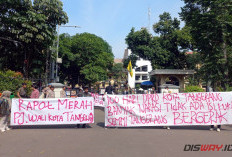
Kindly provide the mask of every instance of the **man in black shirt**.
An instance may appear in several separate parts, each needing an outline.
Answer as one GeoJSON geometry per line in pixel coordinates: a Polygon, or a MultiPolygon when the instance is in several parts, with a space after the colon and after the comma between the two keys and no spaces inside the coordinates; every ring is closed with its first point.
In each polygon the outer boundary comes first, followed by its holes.
{"type": "Polygon", "coordinates": [[[107,94],[113,94],[113,86],[112,88],[111,83],[108,84],[110,85],[106,87],[105,92],[107,94]]]}

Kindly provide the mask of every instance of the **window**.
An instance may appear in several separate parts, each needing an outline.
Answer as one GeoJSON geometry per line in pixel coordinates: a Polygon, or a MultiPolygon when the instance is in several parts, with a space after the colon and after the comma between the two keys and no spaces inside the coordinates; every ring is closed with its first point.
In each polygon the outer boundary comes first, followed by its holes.
{"type": "Polygon", "coordinates": [[[148,79],[147,75],[143,75],[142,78],[142,80],[148,80],[148,79]]]}
{"type": "Polygon", "coordinates": [[[148,70],[148,66],[146,65],[147,66],[142,66],[142,70],[143,72],[147,72],[148,70]]]}
{"type": "Polygon", "coordinates": [[[140,75],[136,75],[135,78],[135,80],[140,80],[140,75]]]}
{"type": "Polygon", "coordinates": [[[140,72],[140,67],[139,67],[135,69],[136,72],[140,72]]]}

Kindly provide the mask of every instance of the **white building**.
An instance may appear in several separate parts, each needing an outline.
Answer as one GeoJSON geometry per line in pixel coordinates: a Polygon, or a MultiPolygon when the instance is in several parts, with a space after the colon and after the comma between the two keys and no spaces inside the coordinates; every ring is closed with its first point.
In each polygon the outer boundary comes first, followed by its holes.
{"type": "MultiPolygon", "coordinates": [[[[136,62],[136,67],[133,67],[133,76],[132,78],[128,72],[128,83],[130,87],[131,88],[135,88],[138,83],[139,85],[143,82],[146,81],[150,81],[149,74],[152,70],[151,62],[147,60],[145,60],[141,58],[139,58],[136,62]]],[[[127,59],[130,55],[132,53],[130,49],[125,49],[124,56],[123,60],[124,59],[127,59]]]]}

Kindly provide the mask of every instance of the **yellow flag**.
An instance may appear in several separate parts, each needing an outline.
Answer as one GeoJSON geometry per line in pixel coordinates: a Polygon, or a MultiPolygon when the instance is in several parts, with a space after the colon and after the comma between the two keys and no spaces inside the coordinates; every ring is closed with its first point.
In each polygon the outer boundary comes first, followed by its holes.
{"type": "Polygon", "coordinates": [[[130,59],[127,69],[130,74],[131,77],[133,77],[133,73],[131,61],[130,59]]]}

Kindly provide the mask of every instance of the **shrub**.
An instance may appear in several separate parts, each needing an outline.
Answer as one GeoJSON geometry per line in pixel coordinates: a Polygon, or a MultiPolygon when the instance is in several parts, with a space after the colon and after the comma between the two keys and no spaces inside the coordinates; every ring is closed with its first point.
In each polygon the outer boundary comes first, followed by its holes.
{"type": "Polygon", "coordinates": [[[185,88],[185,92],[204,92],[204,89],[200,88],[202,87],[196,86],[188,86],[185,88]]]}
{"type": "Polygon", "coordinates": [[[30,88],[32,84],[32,82],[28,80],[24,80],[23,77],[23,76],[20,72],[16,72],[9,70],[4,72],[2,71],[0,71],[0,92],[2,92],[6,90],[8,90],[12,92],[13,92],[14,95],[17,96],[17,92],[20,87],[21,87],[22,83],[27,83],[28,87],[27,85],[27,93],[29,96],[31,92],[31,88],[30,88]]]}

